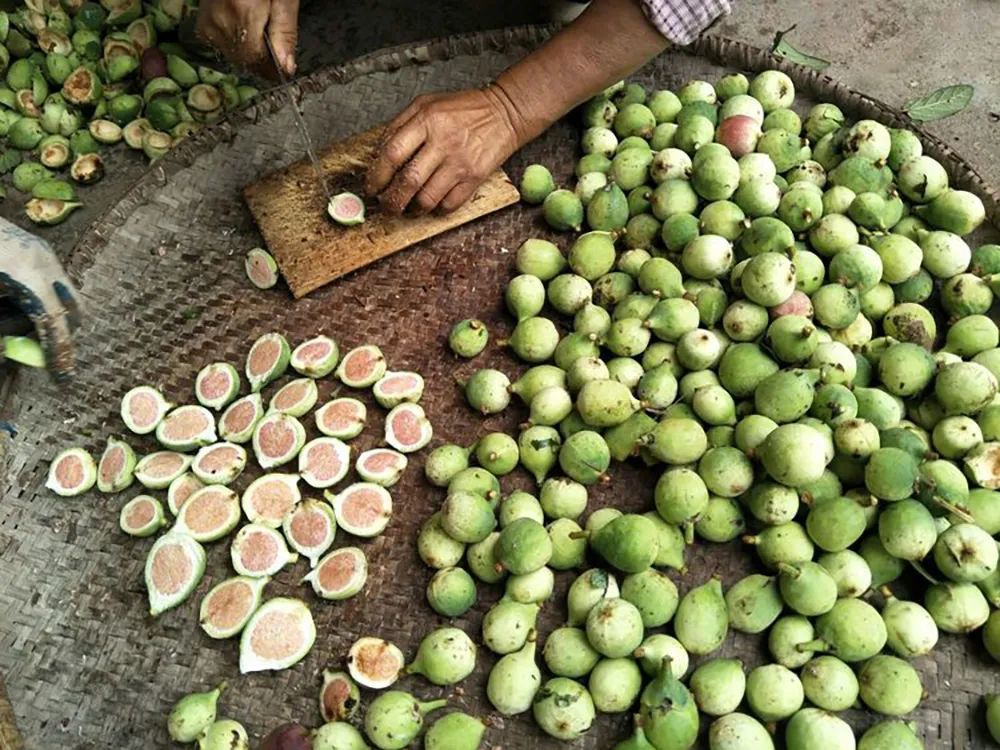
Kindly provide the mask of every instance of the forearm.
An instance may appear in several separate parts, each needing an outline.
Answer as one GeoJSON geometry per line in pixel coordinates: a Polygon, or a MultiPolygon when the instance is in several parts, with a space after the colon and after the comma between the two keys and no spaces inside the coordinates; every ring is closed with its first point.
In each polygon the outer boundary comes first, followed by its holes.
{"type": "Polygon", "coordinates": [[[594,0],[587,10],[574,22],[541,47],[511,67],[498,78],[495,89],[504,102],[522,146],[539,135],[560,117],[601,90],[630,74],[668,47],[669,43],[645,16],[637,0],[594,0]]]}

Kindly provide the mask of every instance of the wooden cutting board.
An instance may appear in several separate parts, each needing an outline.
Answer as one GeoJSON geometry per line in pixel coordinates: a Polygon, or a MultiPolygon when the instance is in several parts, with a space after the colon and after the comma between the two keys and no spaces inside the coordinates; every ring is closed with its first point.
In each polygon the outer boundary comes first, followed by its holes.
{"type": "MultiPolygon", "coordinates": [[[[328,219],[325,201],[308,158],[268,175],[245,188],[245,198],[267,246],[295,297],[299,298],[335,279],[418,242],[517,202],[519,192],[501,169],[491,175],[466,204],[447,215],[397,216],[381,211],[376,201],[366,200],[366,222],[345,228],[328,219]]],[[[383,133],[381,126],[330,145],[318,155],[325,171],[331,195],[346,190],[361,195],[365,170],[374,158],[383,133]]]]}

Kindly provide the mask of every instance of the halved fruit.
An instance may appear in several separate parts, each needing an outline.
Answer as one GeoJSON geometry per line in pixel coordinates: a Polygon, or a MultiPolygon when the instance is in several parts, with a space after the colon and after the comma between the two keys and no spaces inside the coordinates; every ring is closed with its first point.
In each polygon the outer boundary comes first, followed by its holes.
{"type": "Polygon", "coordinates": [[[258,288],[264,290],[274,287],[278,279],[278,270],[276,261],[267,251],[261,248],[252,248],[247,254],[245,260],[245,272],[251,282],[258,288]]]}
{"type": "Polygon", "coordinates": [[[272,398],[269,405],[269,412],[278,412],[297,417],[301,417],[310,411],[315,405],[318,398],[318,390],[315,380],[308,378],[301,378],[290,381],[279,389],[272,398]]]}
{"type": "Polygon", "coordinates": [[[252,577],[272,576],[287,564],[296,562],[298,555],[289,551],[282,535],[274,529],[260,524],[252,523],[242,527],[237,533],[231,545],[231,557],[234,568],[239,574],[252,577]]]}
{"type": "Polygon", "coordinates": [[[242,576],[237,576],[225,580],[213,587],[203,598],[200,606],[199,623],[206,634],[215,639],[223,639],[235,636],[242,630],[253,614],[260,606],[263,588],[270,579],[266,577],[254,578],[242,576]]]}
{"type": "Polygon", "coordinates": [[[119,517],[120,528],[127,534],[137,537],[146,537],[151,535],[167,524],[162,505],[158,499],[148,495],[138,495],[123,506],[119,517]]]}
{"type": "Polygon", "coordinates": [[[360,482],[351,485],[335,496],[327,490],[325,497],[332,503],[338,526],[354,535],[361,537],[374,537],[381,533],[387,525],[392,515],[392,501],[390,493],[384,488],[372,483],[360,482]]]}
{"type": "Polygon", "coordinates": [[[353,193],[345,191],[333,196],[329,200],[327,208],[328,215],[337,223],[344,226],[351,226],[360,224],[365,221],[365,206],[363,201],[360,197],[353,193]]]}
{"type": "Polygon", "coordinates": [[[264,475],[253,482],[246,488],[242,496],[243,511],[252,523],[257,523],[273,528],[279,528],[286,517],[301,500],[301,493],[298,487],[299,475],[274,473],[264,475]]]}
{"type": "Polygon", "coordinates": [[[269,333],[258,338],[252,346],[247,358],[245,370],[252,392],[258,392],[266,385],[282,375],[287,368],[290,356],[290,347],[284,336],[278,333],[269,333]]]}
{"type": "Polygon", "coordinates": [[[192,457],[184,454],[171,451],[159,451],[147,455],[140,459],[135,468],[135,477],[146,489],[165,489],[177,478],[188,470],[192,461],[192,457]]]}
{"type": "Polygon", "coordinates": [[[291,352],[290,363],[294,370],[305,376],[315,378],[324,377],[334,370],[339,360],[339,347],[333,339],[323,335],[319,335],[300,344],[291,352]]]}
{"type": "Polygon", "coordinates": [[[210,542],[218,540],[231,532],[239,522],[241,516],[239,499],[235,492],[228,488],[220,485],[210,485],[194,493],[182,506],[177,517],[176,529],[183,531],[199,542],[210,542]]]}
{"type": "Polygon", "coordinates": [[[205,484],[218,484],[227,485],[233,482],[242,472],[246,466],[247,458],[246,450],[242,446],[228,442],[222,442],[200,448],[192,463],[191,469],[195,476],[205,484]]]}
{"type": "Polygon", "coordinates": [[[187,451],[215,442],[217,438],[214,416],[205,408],[197,405],[185,405],[176,408],[167,414],[156,428],[156,438],[165,447],[172,450],[187,451]]]}
{"type": "Polygon", "coordinates": [[[328,488],[340,482],[346,475],[350,467],[350,448],[338,438],[323,437],[312,440],[303,447],[299,455],[298,467],[302,478],[311,486],[317,488],[328,488]]]}
{"type": "Polygon", "coordinates": [[[317,561],[330,547],[335,539],[337,527],[333,510],[327,503],[312,499],[307,499],[294,507],[284,518],[282,527],[286,540],[295,551],[309,560],[311,567],[315,567],[317,561]]]}
{"type": "Polygon", "coordinates": [[[344,384],[354,388],[366,388],[372,386],[385,374],[387,365],[384,356],[379,348],[373,345],[366,345],[351,350],[343,358],[337,370],[337,376],[344,384]]]}
{"type": "Polygon", "coordinates": [[[172,481],[169,486],[167,492],[167,505],[174,516],[177,515],[184,504],[194,493],[203,488],[205,484],[190,472],[185,472],[172,481]]]}
{"type": "Polygon", "coordinates": [[[390,409],[403,402],[418,402],[423,394],[424,386],[424,380],[418,373],[406,371],[398,371],[396,372],[388,372],[378,381],[373,385],[373,394],[377,402],[384,408],[390,409]]]}
{"type": "Polygon", "coordinates": [[[262,399],[259,393],[253,393],[234,402],[229,406],[219,419],[219,434],[225,440],[233,443],[242,444],[250,441],[257,425],[264,415],[264,411],[262,399]]]}
{"type": "Polygon", "coordinates": [[[367,560],[362,550],[356,547],[345,547],[333,551],[321,559],[313,570],[302,579],[303,582],[309,582],[318,596],[328,600],[343,600],[356,595],[363,587],[367,578],[368,569],[367,560]]]}
{"type": "Polygon", "coordinates": [[[433,435],[433,428],[423,409],[420,405],[411,403],[402,403],[392,409],[386,417],[385,430],[385,438],[387,443],[402,453],[410,453],[420,450],[428,444],[433,435]]]}
{"type": "Polygon", "coordinates": [[[95,485],[97,478],[97,467],[93,459],[88,452],[81,448],[71,448],[58,454],[52,462],[50,466],[46,487],[61,496],[67,497],[79,495],[89,490],[95,485]]]}
{"type": "Polygon", "coordinates": [[[371,637],[362,637],[352,645],[347,658],[347,664],[351,677],[360,684],[371,689],[385,689],[396,682],[405,665],[405,660],[402,652],[397,646],[382,639],[371,637]]]}
{"type": "Polygon", "coordinates": [[[204,548],[196,540],[184,533],[174,530],[157,539],[148,555],[145,566],[145,578],[150,606],[150,614],[155,616],[182,603],[198,585],[204,573],[206,560],[204,548]]]}
{"type": "Polygon", "coordinates": [[[363,431],[367,415],[367,407],[363,402],[352,398],[339,398],[331,401],[320,408],[315,414],[317,429],[326,436],[344,439],[350,439],[355,437],[363,431]]]}
{"type": "Polygon", "coordinates": [[[137,461],[136,453],[127,443],[114,437],[109,437],[104,451],[98,463],[96,484],[99,490],[105,493],[117,493],[127,488],[134,482],[134,473],[137,461]]]}
{"type": "Polygon", "coordinates": [[[138,386],[127,392],[123,397],[120,410],[121,416],[128,429],[136,434],[147,434],[154,431],[167,413],[174,406],[156,389],[149,386],[138,386]]]}
{"type": "Polygon", "coordinates": [[[289,462],[297,456],[305,443],[306,435],[304,427],[298,419],[290,415],[279,413],[271,413],[264,417],[255,428],[252,441],[254,451],[261,468],[266,470],[289,462]]]}
{"type": "Polygon", "coordinates": [[[341,671],[323,670],[323,682],[319,696],[320,712],[325,722],[346,721],[352,718],[356,714],[360,704],[360,692],[358,686],[347,673],[341,671]]]}
{"type": "Polygon", "coordinates": [[[240,671],[245,674],[258,671],[279,670],[293,666],[308,654],[316,639],[316,629],[309,607],[301,600],[279,597],[265,602],[253,615],[243,631],[240,644],[240,671]]]}
{"type": "Polygon", "coordinates": [[[405,455],[394,450],[383,448],[376,448],[363,452],[358,458],[355,465],[356,472],[366,481],[374,483],[384,487],[390,487],[396,484],[407,467],[408,460],[405,455]]]}
{"type": "Polygon", "coordinates": [[[240,375],[233,365],[223,362],[218,362],[206,366],[198,373],[195,383],[195,394],[199,404],[217,411],[229,404],[236,398],[240,388],[240,375]]]}

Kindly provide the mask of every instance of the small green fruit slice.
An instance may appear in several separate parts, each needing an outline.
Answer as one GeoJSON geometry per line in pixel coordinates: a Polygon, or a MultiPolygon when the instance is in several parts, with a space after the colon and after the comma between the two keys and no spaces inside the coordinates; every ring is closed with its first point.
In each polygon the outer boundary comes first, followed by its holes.
{"type": "Polygon", "coordinates": [[[226,441],[239,444],[243,444],[250,441],[257,425],[264,415],[264,411],[262,399],[259,393],[253,393],[234,402],[228,407],[219,420],[219,434],[226,441]]]}
{"type": "Polygon", "coordinates": [[[339,362],[339,347],[333,339],[324,335],[320,335],[299,344],[291,353],[290,364],[295,371],[307,377],[318,378],[324,377],[333,371],[339,362]]]}
{"type": "Polygon", "coordinates": [[[186,533],[197,541],[202,543],[215,541],[229,534],[240,521],[240,505],[238,496],[231,489],[218,485],[210,485],[194,493],[182,506],[177,517],[176,528],[186,533]]]}
{"type": "Polygon", "coordinates": [[[352,439],[361,433],[365,425],[367,414],[367,408],[363,402],[352,398],[340,398],[330,401],[315,412],[315,420],[318,430],[326,436],[344,439],[352,439]]]}
{"type": "Polygon", "coordinates": [[[298,466],[301,477],[311,486],[317,488],[328,488],[340,482],[346,475],[350,467],[350,448],[338,438],[323,437],[312,440],[303,447],[298,458],[298,466]]]}
{"type": "Polygon", "coordinates": [[[0,353],[8,360],[27,366],[39,368],[45,367],[45,357],[44,350],[38,342],[31,338],[19,336],[0,337],[0,353]]]}
{"type": "Polygon", "coordinates": [[[227,579],[214,586],[203,598],[200,606],[199,623],[204,632],[213,639],[224,639],[232,637],[241,632],[253,614],[260,606],[263,588],[270,579],[267,577],[253,578],[242,576],[236,576],[227,579]]]}
{"type": "Polygon", "coordinates": [[[217,436],[214,417],[205,407],[194,405],[184,405],[171,410],[157,426],[155,432],[157,440],[166,448],[171,450],[186,451],[201,447],[216,442],[217,436]]]}
{"type": "Polygon", "coordinates": [[[323,675],[323,682],[319,697],[320,712],[325,722],[347,721],[355,715],[360,705],[360,692],[358,686],[348,674],[342,671],[324,670],[323,675]]]}
{"type": "Polygon", "coordinates": [[[193,460],[191,456],[171,451],[159,451],[147,455],[140,459],[135,468],[135,477],[146,489],[165,489],[177,478],[188,470],[193,460]]]}
{"type": "Polygon", "coordinates": [[[167,503],[172,515],[177,516],[184,503],[197,491],[203,488],[205,484],[190,472],[185,472],[172,481],[169,486],[167,492],[167,503]]]}
{"type": "Polygon", "coordinates": [[[134,482],[134,473],[137,461],[136,453],[127,443],[114,437],[109,437],[104,451],[98,463],[97,476],[97,486],[100,491],[106,493],[117,493],[127,488],[134,482]]]}
{"type": "Polygon", "coordinates": [[[242,472],[246,466],[247,458],[246,450],[242,446],[228,442],[221,442],[201,448],[196,455],[191,466],[192,473],[204,484],[216,484],[227,485],[233,482],[242,472]]]}
{"type": "Polygon", "coordinates": [[[148,495],[139,495],[124,505],[120,513],[119,524],[121,529],[127,534],[137,537],[146,537],[151,535],[167,524],[162,505],[158,499],[148,495]]]}
{"type": "Polygon", "coordinates": [[[335,516],[332,509],[327,503],[312,499],[308,499],[296,505],[285,515],[282,525],[283,532],[288,543],[295,551],[310,561],[310,567],[315,567],[318,559],[330,548],[336,536],[337,526],[335,516]]]}
{"type": "Polygon", "coordinates": [[[314,569],[301,580],[310,583],[318,597],[329,600],[341,600],[349,598],[360,592],[366,582],[368,569],[367,560],[362,550],[356,547],[345,547],[333,551],[320,560],[314,569]]]}
{"type": "Polygon", "coordinates": [[[286,371],[290,356],[290,347],[284,336],[278,333],[269,333],[258,338],[252,346],[246,360],[245,370],[252,392],[257,393],[266,385],[282,375],[286,371]]]}
{"type": "Polygon", "coordinates": [[[195,383],[195,394],[199,404],[217,411],[231,403],[236,397],[239,391],[241,383],[239,373],[233,365],[223,362],[216,362],[205,367],[198,373],[195,383]]]}
{"type": "Polygon", "coordinates": [[[51,463],[46,486],[57,494],[65,497],[76,496],[88,491],[94,486],[97,480],[97,467],[91,455],[81,448],[72,448],[59,453],[51,463]]]}
{"type": "Polygon", "coordinates": [[[253,523],[257,523],[273,528],[279,528],[288,514],[294,509],[301,499],[301,493],[298,487],[299,476],[294,474],[273,473],[264,475],[253,482],[247,487],[242,496],[242,508],[248,519],[253,523]]]}
{"type": "Polygon", "coordinates": [[[358,458],[354,467],[363,480],[388,488],[396,484],[407,467],[408,460],[405,455],[396,451],[384,448],[376,448],[363,452],[358,458]]]}
{"type": "Polygon", "coordinates": [[[360,224],[365,221],[365,206],[363,201],[360,197],[353,193],[345,191],[331,197],[327,207],[328,214],[337,223],[344,226],[351,226],[360,224]]]}
{"type": "Polygon", "coordinates": [[[351,485],[335,496],[328,491],[324,495],[332,504],[339,527],[356,536],[369,538],[379,535],[386,527],[392,515],[392,501],[390,493],[385,488],[372,483],[360,482],[351,485]]]}
{"type": "Polygon", "coordinates": [[[295,417],[278,412],[266,415],[256,426],[252,441],[254,452],[261,468],[265,470],[285,464],[297,456],[305,443],[306,434],[303,425],[295,417]]]}
{"type": "Polygon", "coordinates": [[[346,385],[353,388],[366,388],[372,386],[385,375],[387,367],[384,355],[378,347],[373,345],[365,345],[351,350],[343,358],[337,370],[337,377],[346,385]]]}
{"type": "Polygon", "coordinates": [[[273,576],[287,564],[296,562],[298,554],[290,552],[282,535],[274,529],[257,523],[252,523],[242,527],[237,533],[230,547],[232,563],[237,573],[251,577],[273,576]]]}
{"type": "Polygon", "coordinates": [[[120,411],[122,419],[130,431],[136,434],[149,434],[155,430],[173,405],[162,396],[161,392],[150,386],[138,386],[127,392],[122,400],[120,411]]]}
{"type": "Polygon", "coordinates": [[[291,381],[278,390],[272,398],[269,405],[269,412],[275,412],[287,414],[296,417],[301,417],[310,411],[315,405],[318,398],[318,390],[315,380],[311,378],[302,378],[291,381]]]}
{"type": "Polygon", "coordinates": [[[251,283],[259,289],[265,290],[274,287],[278,280],[278,269],[276,261],[267,251],[261,248],[252,248],[247,254],[245,260],[245,272],[251,283]]]}
{"type": "Polygon", "coordinates": [[[158,539],[150,550],[145,564],[145,578],[150,606],[150,614],[155,616],[182,603],[198,585],[204,573],[206,560],[204,548],[187,534],[174,530],[158,539]]]}
{"type": "Polygon", "coordinates": [[[362,637],[354,643],[348,653],[347,664],[350,675],[359,685],[378,690],[387,688],[396,682],[405,665],[405,660],[402,652],[397,646],[380,638],[362,637]]]}
{"type": "Polygon", "coordinates": [[[418,373],[407,371],[388,372],[373,385],[373,394],[377,402],[384,408],[390,409],[404,402],[418,402],[422,396],[424,389],[424,380],[418,373]]]}
{"type": "Polygon", "coordinates": [[[403,453],[410,453],[420,450],[429,443],[433,435],[433,428],[422,407],[417,404],[407,403],[402,403],[391,410],[386,418],[385,437],[387,443],[397,450],[403,453]]]}
{"type": "Polygon", "coordinates": [[[277,597],[264,603],[253,615],[243,631],[240,644],[240,670],[243,674],[260,671],[274,671],[291,667],[306,656],[315,642],[316,629],[309,607],[303,602],[296,599],[277,597]]]}

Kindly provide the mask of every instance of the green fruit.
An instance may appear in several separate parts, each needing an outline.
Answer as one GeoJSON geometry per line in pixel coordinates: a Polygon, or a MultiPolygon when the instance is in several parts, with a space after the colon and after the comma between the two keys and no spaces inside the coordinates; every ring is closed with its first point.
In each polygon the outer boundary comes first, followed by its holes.
{"type": "Polygon", "coordinates": [[[529,636],[534,630],[540,605],[536,603],[522,604],[511,599],[503,598],[489,610],[483,619],[482,627],[483,643],[493,652],[501,655],[513,653],[523,648],[529,636]]]}
{"type": "Polygon", "coordinates": [[[747,677],[746,696],[749,707],[758,718],[766,722],[778,721],[788,718],[801,708],[804,698],[804,693],[801,681],[795,673],[778,664],[770,664],[753,669],[747,677]]]}
{"type": "Polygon", "coordinates": [[[734,712],[721,717],[715,720],[710,727],[708,736],[710,750],[774,750],[774,742],[764,725],[753,718],[742,713],[734,712]]]}
{"type": "Polygon", "coordinates": [[[821,656],[813,659],[803,667],[800,675],[806,699],[815,706],[826,711],[837,712],[848,710],[856,703],[859,693],[858,679],[850,666],[833,656],[821,656]]]}
{"type": "Polygon", "coordinates": [[[558,677],[581,678],[589,674],[601,658],[600,654],[591,646],[584,631],[578,628],[566,626],[556,629],[548,635],[543,651],[543,657],[550,672],[558,677]]]}
{"type": "Polygon", "coordinates": [[[650,568],[658,553],[658,532],[656,526],[646,517],[633,514],[625,514],[615,519],[595,532],[591,540],[591,546],[610,564],[617,569],[627,573],[638,573],[650,568]]]}
{"type": "Polygon", "coordinates": [[[447,686],[459,683],[471,674],[476,665],[476,647],[465,632],[456,628],[440,628],[427,635],[421,642],[415,659],[406,669],[406,673],[422,675],[435,685],[447,686]]]}
{"type": "Polygon", "coordinates": [[[538,521],[528,518],[519,518],[511,523],[501,531],[496,550],[497,562],[514,575],[522,575],[534,572],[546,565],[551,557],[552,551],[551,541],[545,529],[538,521]]]}
{"type": "Polygon", "coordinates": [[[681,750],[692,747],[696,742],[699,726],[698,708],[693,696],[675,675],[671,667],[671,660],[667,657],[660,666],[656,678],[645,687],[640,699],[640,723],[646,738],[654,747],[663,750],[681,750]]]}
{"type": "Polygon", "coordinates": [[[523,171],[520,186],[521,199],[530,204],[541,204],[549,194],[555,190],[555,184],[551,173],[545,166],[538,164],[531,164],[523,171]]]}
{"type": "Polygon", "coordinates": [[[678,593],[675,584],[665,575],[652,569],[626,576],[621,585],[621,598],[633,604],[640,612],[644,627],[651,628],[664,625],[672,619],[678,606],[678,593]]]}
{"type": "Polygon", "coordinates": [[[776,582],[771,578],[757,574],[752,574],[734,584],[725,594],[725,598],[730,626],[736,631],[753,634],[762,632],[771,626],[781,613],[783,604],[776,582]]]}
{"type": "Polygon", "coordinates": [[[786,747],[790,750],[853,750],[855,746],[854,732],[848,723],[834,715],[816,708],[804,708],[796,713],[789,721],[786,728],[786,747]]]}
{"type": "Polygon", "coordinates": [[[535,696],[532,707],[535,720],[539,727],[549,735],[561,740],[570,741],[577,739],[588,731],[596,717],[594,704],[587,690],[580,684],[570,679],[558,677],[545,683],[535,696]]]}
{"type": "Polygon", "coordinates": [[[536,640],[535,630],[531,630],[528,634],[524,646],[519,650],[504,656],[498,661],[490,672],[486,692],[491,703],[502,715],[511,716],[528,711],[541,684],[541,674],[535,662],[536,640]]]}
{"type": "Polygon", "coordinates": [[[691,590],[680,601],[674,619],[674,628],[678,638],[689,652],[700,655],[710,653],[722,645],[728,631],[728,612],[721,584],[716,578],[707,583],[691,590]]]}
{"type": "Polygon", "coordinates": [[[425,715],[447,705],[447,700],[421,702],[407,693],[396,690],[390,690],[381,694],[369,704],[364,723],[365,732],[371,742],[382,750],[400,750],[408,746],[418,735],[423,726],[425,715]]]}
{"type": "Polygon", "coordinates": [[[917,734],[915,725],[898,720],[885,720],[874,725],[864,732],[857,745],[858,750],[924,750],[924,745],[917,734]]]}
{"type": "Polygon", "coordinates": [[[549,226],[558,231],[579,231],[583,223],[584,213],[583,205],[579,197],[571,191],[563,189],[557,189],[548,194],[543,203],[543,215],[549,226]]]}
{"type": "Polygon", "coordinates": [[[467,612],[474,604],[476,600],[476,588],[475,583],[471,576],[462,568],[450,567],[439,570],[431,579],[428,585],[427,594],[428,602],[437,613],[447,617],[459,617],[467,612]]]}
{"type": "Polygon", "coordinates": [[[456,712],[447,715],[435,721],[428,729],[424,736],[423,743],[425,750],[478,750],[487,728],[486,724],[481,720],[463,713],[456,712]]]}
{"type": "Polygon", "coordinates": [[[467,319],[456,324],[449,335],[449,346],[456,355],[467,358],[475,357],[485,349],[489,336],[487,328],[481,321],[474,319],[467,319]]]}
{"type": "Polygon", "coordinates": [[[918,673],[909,663],[895,656],[878,655],[866,662],[861,668],[858,674],[861,700],[869,707],[881,714],[892,716],[902,716],[909,713],[917,707],[923,695],[923,687],[918,673]]]}

